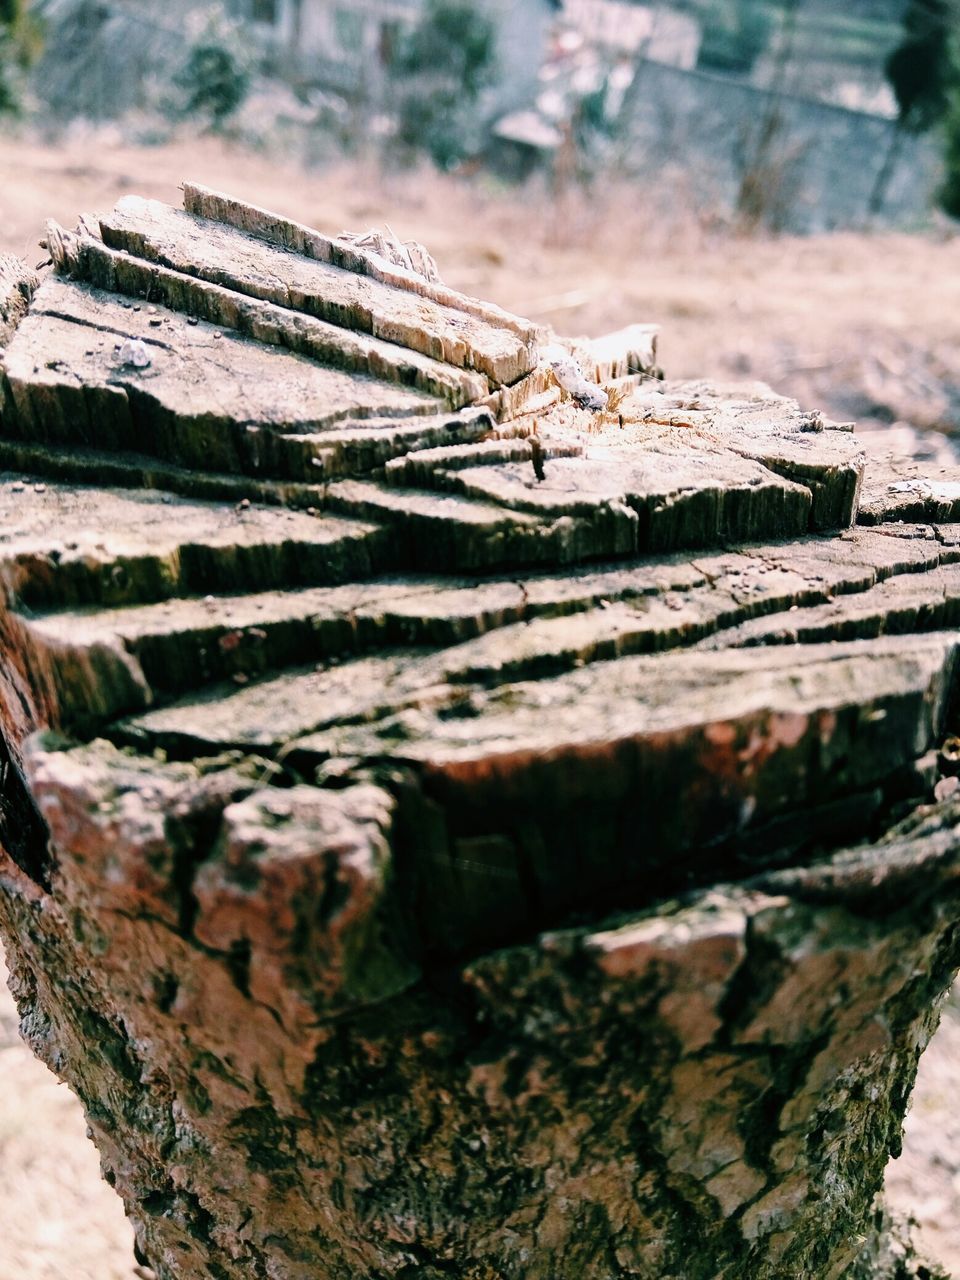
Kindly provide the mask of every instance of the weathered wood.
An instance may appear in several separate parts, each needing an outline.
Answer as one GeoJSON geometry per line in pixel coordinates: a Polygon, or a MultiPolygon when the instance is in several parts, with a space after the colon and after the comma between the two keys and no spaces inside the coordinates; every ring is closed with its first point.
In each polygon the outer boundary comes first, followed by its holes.
{"type": "MultiPolygon", "coordinates": [[[[153,586],[163,603],[132,607],[131,589],[149,590],[147,575],[113,563],[108,576],[121,609],[75,610],[23,617],[19,646],[30,651],[85,722],[95,713],[107,689],[117,696],[120,686],[104,664],[138,665],[136,702],[111,702],[111,716],[237,674],[260,676],[296,665],[336,660],[359,704],[370,698],[370,685],[349,675],[364,668],[363,653],[418,646],[392,669],[409,668],[416,687],[432,690],[439,679],[451,685],[451,697],[458,698],[465,684],[487,685],[537,672],[558,674],[591,661],[666,650],[710,640],[710,647],[866,637],[896,628],[904,633],[943,629],[956,619],[960,594],[960,552],[945,552],[936,539],[899,539],[859,529],[839,540],[813,539],[798,546],[769,546],[645,567],[600,569],[477,584],[405,576],[387,583],[301,590],[276,567],[274,581],[289,589],[205,600],[169,597],[190,587],[189,580],[153,586]],[[448,646],[435,662],[424,655],[438,644],[448,646]]],[[[12,557],[0,561],[0,575],[13,584],[26,553],[15,541],[12,557]]],[[[277,524],[306,571],[310,543],[294,542],[288,520],[277,524]]],[[[388,563],[388,545],[367,538],[370,565],[388,563]]],[[[205,583],[230,590],[215,561],[206,567],[205,583]]],[[[251,518],[246,512],[235,533],[249,537],[251,518]]],[[[159,530],[149,540],[160,559],[164,544],[159,530]]],[[[190,508],[176,508],[177,523],[185,530],[190,508]]],[[[316,523],[300,521],[301,537],[310,535],[316,523]]],[[[63,706],[56,726],[73,727],[63,706]]],[[[319,524],[326,534],[340,533],[334,521],[319,524]]],[[[269,530],[272,518],[261,512],[259,529],[269,530]]],[[[352,540],[358,531],[347,525],[340,536],[352,540]]],[[[332,538],[324,545],[327,557],[338,544],[332,538]]],[[[371,692],[381,697],[379,670],[371,692]]],[[[330,572],[350,575],[349,560],[342,569],[330,572]]]]}
{"type": "Polygon", "coordinates": [[[863,524],[883,524],[897,521],[920,522],[956,522],[960,517],[960,482],[954,469],[952,475],[941,468],[929,473],[909,459],[899,459],[880,453],[872,462],[869,481],[865,489],[859,518],[863,524]]]}
{"type": "Polygon", "coordinates": [[[412,304],[409,292],[356,272],[281,251],[236,229],[172,209],[158,202],[125,197],[112,213],[99,218],[100,232],[108,247],[134,253],[139,258],[308,315],[391,342],[460,368],[476,368],[497,385],[513,383],[532,369],[536,357],[532,344],[524,343],[514,329],[496,325],[420,296],[412,304]]]}
{"type": "Polygon", "coordinates": [[[613,384],[608,414],[578,407],[551,374],[552,335],[357,248],[198,187],[186,188],[187,215],[132,201],[75,234],[52,234],[51,253],[71,279],[46,280],[3,355],[0,482],[0,719],[5,755],[0,823],[0,914],[28,1039],[82,1097],[109,1176],[124,1197],[144,1254],[160,1276],[503,1280],[785,1280],[888,1277],[871,1210],[942,991],[958,965],[960,801],[934,799],[942,739],[960,727],[960,502],[956,476],[925,476],[867,452],[855,433],[762,388],[659,383],[654,328],[640,325],[599,343],[560,343],[591,385],[613,384]]]}
{"type": "Polygon", "coordinates": [[[19,997],[58,1011],[34,1040],[85,1092],[101,1149],[135,1203],[150,1261],[166,1275],[244,1272],[274,1256],[286,1275],[439,1274],[600,1277],[616,1268],[649,1275],[706,1277],[719,1264],[735,1275],[845,1276],[888,1152],[899,1140],[898,1100],[935,1020],[935,997],[955,964],[957,814],[946,810],[921,834],[895,832],[884,846],[840,855],[804,874],[777,872],[618,924],[553,931],[538,944],[486,953],[459,971],[462,996],[451,1000],[415,979],[407,957],[371,956],[380,931],[377,859],[392,798],[383,788],[267,792],[220,767],[139,765],[102,748],[30,760],[30,778],[58,850],[57,904],[15,896],[19,997]],[[185,897],[175,870],[178,848],[197,869],[185,897]],[[346,983],[354,1014],[322,991],[335,976],[346,983]],[[325,968],[335,946],[355,958],[362,988],[342,964],[325,968]],[[368,835],[341,827],[349,813],[368,814],[368,835]],[[310,803],[325,837],[319,843],[300,806],[310,803]],[[295,970],[288,962],[299,937],[308,944],[295,970]],[[810,1135],[827,1129],[832,1141],[810,1150],[810,1135]],[[123,1009],[122,1024],[102,1009],[123,1009]]]}
{"type": "Polygon", "coordinates": [[[26,313],[33,294],[39,282],[35,273],[29,270],[22,260],[11,255],[0,254],[0,348],[5,345],[26,313]]]}
{"type": "Polygon", "coordinates": [[[510,330],[519,336],[525,345],[535,344],[542,336],[540,327],[487,302],[465,296],[436,281],[430,281],[395,266],[349,242],[324,236],[314,229],[194,183],[184,182],[184,209],[189,213],[222,225],[231,226],[261,240],[293,251],[308,258],[372,278],[383,283],[426,298],[444,307],[472,316],[493,326],[510,330]]]}
{"type": "Polygon", "coordinates": [[[229,288],[144,261],[109,248],[96,239],[84,234],[66,239],[70,251],[57,263],[78,278],[115,293],[147,302],[151,300],[225,328],[230,328],[261,341],[306,355],[330,366],[387,378],[405,386],[415,386],[447,400],[453,408],[476,400],[489,392],[489,382],[482,374],[468,371],[363,332],[356,332],[253,296],[242,295],[229,288]]]}
{"type": "MultiPolygon", "coordinates": [[[[368,375],[322,367],[304,357],[282,352],[164,308],[121,302],[116,296],[48,280],[41,289],[6,358],[6,377],[16,409],[15,429],[32,442],[140,452],[164,458],[186,467],[315,481],[345,466],[341,436],[328,443],[328,432],[369,420],[401,434],[382,460],[423,443],[467,439],[493,424],[477,412],[462,420],[445,413],[437,398],[368,375]],[[142,368],[123,362],[124,342],[142,341],[149,364],[142,368]],[[404,423],[407,419],[428,417],[432,422],[404,423]]],[[[366,433],[377,442],[381,435],[369,426],[366,433]]]]}

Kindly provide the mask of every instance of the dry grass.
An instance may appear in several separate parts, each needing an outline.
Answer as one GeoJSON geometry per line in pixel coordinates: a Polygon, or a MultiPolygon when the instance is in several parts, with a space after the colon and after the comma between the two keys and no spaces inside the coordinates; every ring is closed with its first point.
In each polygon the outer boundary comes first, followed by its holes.
{"type": "MultiPolygon", "coordinates": [[[[671,376],[759,377],[837,415],[885,417],[936,429],[954,425],[960,376],[960,238],[846,234],[810,238],[742,239],[677,212],[683,193],[635,189],[567,194],[558,201],[536,191],[511,200],[501,190],[431,176],[382,179],[358,166],[309,176],[205,139],[149,150],[111,144],[92,135],[67,146],[38,147],[26,139],[0,139],[0,247],[39,261],[38,241],[47,216],[72,226],[79,212],[104,207],[129,190],[177,203],[179,180],[192,177],[335,232],[388,222],[401,236],[426,242],[448,283],[575,334],[596,334],[639,319],[663,324],[662,360],[671,376]]],[[[0,1280],[133,1280],[131,1235],[113,1193],[97,1179],[97,1162],[76,1103],[14,1038],[12,1004],[0,988],[0,1205],[0,1280]]],[[[890,1172],[891,1193],[900,1212],[914,1207],[924,1223],[923,1243],[949,1267],[960,1269],[960,1148],[952,1099],[960,1055],[960,1015],[954,1009],[924,1060],[905,1155],[890,1172]]]]}

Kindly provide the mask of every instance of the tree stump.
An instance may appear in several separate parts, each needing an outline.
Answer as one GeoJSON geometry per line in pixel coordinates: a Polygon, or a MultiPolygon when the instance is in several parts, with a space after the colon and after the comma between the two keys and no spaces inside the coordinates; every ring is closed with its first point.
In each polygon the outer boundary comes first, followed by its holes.
{"type": "Polygon", "coordinates": [[[142,1256],[163,1280],[440,1280],[713,1280],[891,1275],[873,1238],[873,1205],[943,993],[960,963],[959,709],[960,482],[870,455],[853,432],[764,389],[661,383],[649,325],[596,342],[567,343],[351,241],[333,239],[192,185],[184,212],[133,198],[74,232],[48,230],[57,273],[42,283],[0,261],[0,331],[4,339],[0,441],[0,724],[3,740],[0,918],[27,1041],[82,1099],[107,1178],[124,1198],[142,1256]]]}

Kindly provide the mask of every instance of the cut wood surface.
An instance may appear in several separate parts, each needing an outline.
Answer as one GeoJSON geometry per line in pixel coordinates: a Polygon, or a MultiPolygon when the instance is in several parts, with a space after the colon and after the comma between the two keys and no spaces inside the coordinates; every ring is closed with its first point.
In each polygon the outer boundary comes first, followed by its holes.
{"type": "Polygon", "coordinates": [[[567,342],[357,248],[191,185],[183,213],[138,199],[48,240],[60,274],[45,278],[25,315],[22,271],[0,262],[0,324],[8,314],[0,425],[0,721],[4,742],[0,913],[27,1038],[82,1098],[109,1177],[125,1199],[143,1254],[162,1278],[573,1280],[881,1276],[869,1215],[942,994],[957,966],[960,814],[940,748],[959,723],[960,477],[911,469],[766,387],[661,382],[653,326],[638,325],[597,343],[567,342]],[[558,349],[609,406],[595,412],[561,391],[550,369],[558,349]]]}

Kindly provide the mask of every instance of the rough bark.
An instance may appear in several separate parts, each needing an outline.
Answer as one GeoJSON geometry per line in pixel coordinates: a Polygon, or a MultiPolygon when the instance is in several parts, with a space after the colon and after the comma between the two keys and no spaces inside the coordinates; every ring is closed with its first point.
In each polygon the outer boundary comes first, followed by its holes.
{"type": "Polygon", "coordinates": [[[0,441],[0,723],[4,743],[0,915],[26,1038],[83,1100],[108,1178],[124,1198],[143,1254],[161,1277],[506,1280],[756,1280],[913,1275],[873,1207],[940,999],[960,961],[960,803],[941,744],[958,726],[960,485],[866,455],[856,435],[765,389],[657,383],[651,327],[566,347],[590,380],[614,383],[606,415],[563,398],[541,353],[553,336],[358,249],[192,186],[184,215],[139,201],[49,240],[62,277],[45,281],[4,352],[0,441]]]}
{"type": "Polygon", "coordinates": [[[26,312],[33,294],[38,284],[38,280],[35,273],[30,271],[23,261],[10,255],[0,254],[0,347],[6,344],[26,312]]]}

